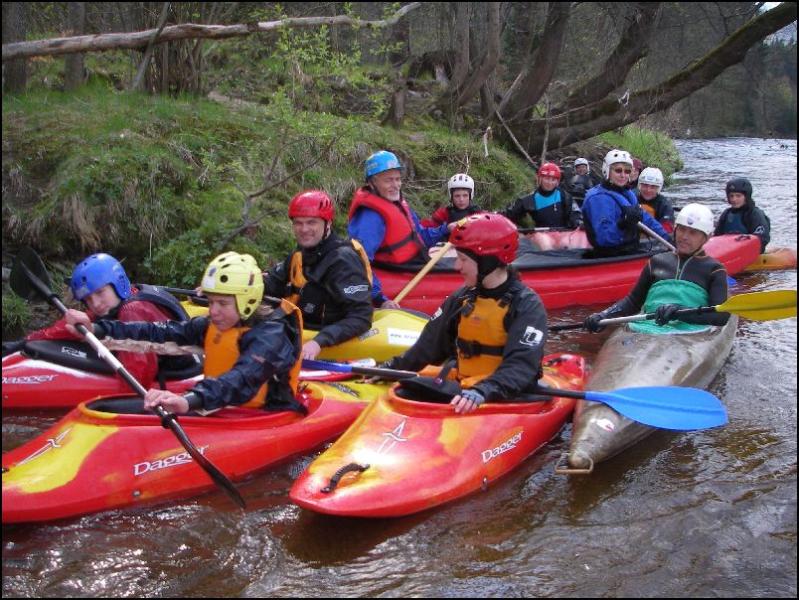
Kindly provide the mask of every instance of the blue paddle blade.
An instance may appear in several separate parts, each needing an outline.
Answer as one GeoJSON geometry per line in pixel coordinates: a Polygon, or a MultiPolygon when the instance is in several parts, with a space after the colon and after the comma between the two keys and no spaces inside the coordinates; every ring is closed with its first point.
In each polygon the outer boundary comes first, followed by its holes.
{"type": "Polygon", "coordinates": [[[302,364],[302,368],[310,370],[325,370],[334,372],[351,373],[353,372],[353,366],[351,365],[333,362],[308,359],[303,359],[302,364]]]}
{"type": "Polygon", "coordinates": [[[585,399],[606,404],[627,418],[649,426],[665,429],[686,431],[710,428],[725,425],[728,421],[726,409],[716,396],[704,390],[686,387],[637,387],[617,389],[611,392],[585,391],[585,399]]]}
{"type": "Polygon", "coordinates": [[[732,288],[736,286],[737,286],[738,282],[733,277],[729,276],[727,276],[727,282],[728,288],[732,288]]]}

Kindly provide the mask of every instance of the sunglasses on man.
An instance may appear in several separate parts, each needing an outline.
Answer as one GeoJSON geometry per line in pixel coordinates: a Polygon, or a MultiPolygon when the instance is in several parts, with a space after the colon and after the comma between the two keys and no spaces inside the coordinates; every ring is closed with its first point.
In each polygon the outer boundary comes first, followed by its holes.
{"type": "Polygon", "coordinates": [[[613,168],[612,171],[617,174],[622,174],[620,173],[628,174],[628,175],[632,173],[632,171],[630,168],[626,168],[616,167],[618,168],[613,168]]]}

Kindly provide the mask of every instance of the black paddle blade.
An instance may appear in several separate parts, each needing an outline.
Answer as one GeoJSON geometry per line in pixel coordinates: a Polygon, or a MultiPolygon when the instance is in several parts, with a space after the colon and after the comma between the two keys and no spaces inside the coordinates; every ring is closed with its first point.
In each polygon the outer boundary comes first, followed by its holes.
{"type": "Polygon", "coordinates": [[[35,286],[28,274],[29,272],[40,280],[46,288],[51,288],[51,284],[49,275],[43,263],[37,253],[29,247],[23,247],[16,256],[13,263],[9,279],[9,283],[12,290],[21,297],[27,300],[31,300],[44,297],[46,299],[49,293],[49,289],[45,291],[35,286]]]}

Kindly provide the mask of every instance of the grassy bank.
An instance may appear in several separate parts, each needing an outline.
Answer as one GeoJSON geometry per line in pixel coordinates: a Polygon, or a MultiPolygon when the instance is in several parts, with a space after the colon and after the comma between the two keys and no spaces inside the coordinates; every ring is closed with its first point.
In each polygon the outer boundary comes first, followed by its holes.
{"type": "MultiPolygon", "coordinates": [[[[179,287],[194,287],[209,259],[225,250],[250,252],[264,269],[283,257],[294,244],[285,210],[289,199],[301,189],[324,188],[337,204],[336,229],[343,234],[350,197],[363,180],[362,166],[366,156],[385,147],[397,153],[406,167],[406,195],[421,215],[446,201],[446,181],[453,173],[467,171],[476,179],[476,200],[487,209],[498,209],[534,186],[534,176],[529,164],[497,145],[490,145],[487,157],[479,136],[457,133],[436,122],[418,119],[401,130],[380,126],[370,117],[345,117],[300,109],[279,91],[265,103],[156,96],[118,92],[99,80],[72,94],[43,89],[3,99],[3,240],[6,253],[26,243],[34,247],[58,274],[57,284],[77,260],[95,251],[106,251],[123,260],[132,280],[179,287]]],[[[626,148],[649,164],[659,164],[674,149],[664,136],[648,137],[629,128],[618,138],[603,139],[608,145],[626,148]]],[[[30,318],[21,304],[4,302],[3,332],[20,328],[30,318]]],[[[591,156],[596,165],[602,156],[591,156]]]]}

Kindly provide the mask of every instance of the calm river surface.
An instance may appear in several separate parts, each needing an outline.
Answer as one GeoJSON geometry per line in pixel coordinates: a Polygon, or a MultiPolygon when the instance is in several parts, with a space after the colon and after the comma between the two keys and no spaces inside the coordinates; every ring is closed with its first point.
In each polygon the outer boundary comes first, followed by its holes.
{"type": "MultiPolygon", "coordinates": [[[[3,528],[3,596],[297,596],[301,597],[360,596],[592,596],[797,596],[797,334],[796,319],[767,322],[742,321],[729,362],[710,388],[728,407],[731,423],[720,429],[679,434],[658,433],[623,455],[599,466],[591,477],[571,478],[554,474],[554,465],[568,444],[569,429],[512,474],[479,495],[411,517],[392,520],[335,519],[304,512],[289,502],[286,495],[301,458],[253,479],[241,487],[249,506],[245,512],[236,511],[222,493],[148,510],[116,511],[48,525],[3,528]]],[[[772,218],[772,244],[795,246],[797,231],[796,141],[741,139],[683,141],[678,144],[686,166],[666,191],[680,206],[692,200],[707,203],[718,217],[723,208],[725,181],[739,174],[752,179],[756,201],[772,218]]],[[[10,449],[53,423],[53,416],[3,416],[3,449],[10,449]]],[[[736,292],[796,288],[796,271],[740,276],[736,292]]],[[[607,334],[563,333],[551,340],[551,350],[579,351],[593,358],[607,334]]],[[[553,312],[554,322],[584,317],[588,308],[553,312]]]]}

